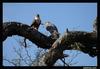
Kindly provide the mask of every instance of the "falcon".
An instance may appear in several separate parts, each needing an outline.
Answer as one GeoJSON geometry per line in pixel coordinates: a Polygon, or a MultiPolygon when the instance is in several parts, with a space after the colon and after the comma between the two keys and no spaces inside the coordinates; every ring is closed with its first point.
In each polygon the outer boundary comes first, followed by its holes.
{"type": "Polygon", "coordinates": [[[38,30],[39,27],[41,23],[41,20],[39,14],[36,15],[38,16],[35,16],[33,23],[32,22],[31,27],[37,30],[38,30]]]}
{"type": "Polygon", "coordinates": [[[59,33],[57,27],[55,25],[48,21],[49,22],[45,22],[45,24],[46,30],[50,32],[51,36],[49,36],[53,39],[55,39],[59,38],[59,33]]]}

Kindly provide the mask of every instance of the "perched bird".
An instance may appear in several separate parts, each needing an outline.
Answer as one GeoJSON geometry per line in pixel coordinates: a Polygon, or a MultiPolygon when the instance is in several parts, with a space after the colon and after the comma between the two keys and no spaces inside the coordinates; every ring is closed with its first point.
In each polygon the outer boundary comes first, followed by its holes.
{"type": "Polygon", "coordinates": [[[33,23],[32,22],[31,27],[37,30],[38,30],[39,27],[41,23],[41,20],[39,14],[36,15],[38,16],[35,16],[33,23]]]}
{"type": "Polygon", "coordinates": [[[59,38],[59,33],[57,27],[55,25],[48,21],[49,22],[45,22],[45,24],[44,24],[46,28],[46,30],[50,32],[51,35],[49,36],[53,39],[55,39],[59,38]]]}
{"type": "MultiPolygon", "coordinates": [[[[33,23],[31,24],[31,28],[28,29],[34,29],[38,30],[38,29],[40,25],[41,23],[42,25],[41,20],[39,14],[37,14],[34,19],[33,23]]],[[[26,44],[26,38],[24,38],[25,48],[27,47],[26,44]]]]}

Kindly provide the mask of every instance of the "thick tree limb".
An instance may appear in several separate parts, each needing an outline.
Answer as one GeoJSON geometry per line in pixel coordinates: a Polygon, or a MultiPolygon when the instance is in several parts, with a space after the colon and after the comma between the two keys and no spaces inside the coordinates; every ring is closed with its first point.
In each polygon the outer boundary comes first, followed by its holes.
{"type": "Polygon", "coordinates": [[[18,35],[24,37],[28,39],[32,42],[36,44],[38,47],[45,48],[47,49],[51,47],[50,45],[53,43],[50,41],[54,41],[45,35],[41,33],[34,29],[31,29],[31,27],[27,25],[17,22],[6,22],[4,23],[3,24],[3,39],[2,37],[3,41],[8,37],[14,35],[18,35]]]}
{"type": "Polygon", "coordinates": [[[42,48],[50,49],[49,50],[49,52],[42,58],[45,65],[47,65],[52,66],[58,59],[62,58],[63,54],[64,49],[65,50],[69,50],[73,49],[75,50],[79,50],[85,53],[87,53],[91,56],[93,57],[97,55],[96,45],[96,41],[97,37],[96,32],[92,32],[76,31],[72,31],[68,32],[68,31],[66,32],[55,41],[56,40],[51,39],[43,34],[34,29],[31,29],[31,27],[27,25],[17,22],[7,22],[3,23],[3,41],[8,37],[13,35],[17,35],[22,36],[28,39],[32,42],[36,44],[38,46],[42,48]]]}
{"type": "MultiPolygon", "coordinates": [[[[68,49],[72,49],[79,50],[85,53],[87,53],[92,57],[96,56],[97,55],[97,51],[98,51],[96,47],[97,37],[97,29],[95,29],[94,28],[93,32],[88,32],[76,31],[72,31],[68,32],[68,30],[54,42],[52,46],[49,50],[48,54],[45,55],[44,60],[45,64],[49,65],[50,66],[54,65],[55,62],[63,55],[63,51],[67,49],[68,51],[68,49]]],[[[97,28],[97,20],[94,24],[95,27],[97,28]]]]}
{"type": "Polygon", "coordinates": [[[96,48],[93,47],[96,47],[96,37],[95,33],[89,33],[80,31],[77,31],[73,32],[66,32],[59,38],[53,43],[52,48],[50,48],[48,54],[44,56],[46,57],[44,59],[46,60],[44,60],[46,64],[51,66],[60,58],[61,58],[62,55],[63,57],[63,51],[65,50],[69,50],[67,49],[71,50],[69,49],[79,50],[85,53],[87,53],[92,57],[96,56],[97,55],[97,51],[96,48]],[[75,43],[79,43],[81,45],[77,45],[76,47],[75,43]]]}

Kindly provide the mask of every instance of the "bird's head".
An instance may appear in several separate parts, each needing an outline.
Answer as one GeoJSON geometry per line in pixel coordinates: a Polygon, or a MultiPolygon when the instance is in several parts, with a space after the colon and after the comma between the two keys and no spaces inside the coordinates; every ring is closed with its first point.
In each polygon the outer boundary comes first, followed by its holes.
{"type": "Polygon", "coordinates": [[[45,26],[49,26],[51,24],[48,20],[46,23],[45,21],[45,26]]]}
{"type": "Polygon", "coordinates": [[[40,18],[39,14],[37,14],[34,19],[36,20],[40,19],[40,18]]]}

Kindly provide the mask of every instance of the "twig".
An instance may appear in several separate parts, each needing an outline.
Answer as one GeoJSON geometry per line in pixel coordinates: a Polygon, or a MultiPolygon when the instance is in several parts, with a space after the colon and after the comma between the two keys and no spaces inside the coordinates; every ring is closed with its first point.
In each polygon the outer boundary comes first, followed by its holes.
{"type": "Polygon", "coordinates": [[[6,61],[7,61],[15,66],[17,66],[17,64],[7,59],[2,59],[6,61]]]}
{"type": "Polygon", "coordinates": [[[25,50],[27,54],[27,55],[31,62],[34,61],[30,58],[32,57],[30,56],[27,49],[25,47],[25,50]]]}
{"type": "Polygon", "coordinates": [[[69,66],[69,64],[68,64],[62,59],[60,59],[64,64],[65,65],[69,66]]]}
{"type": "Polygon", "coordinates": [[[77,57],[79,53],[77,53],[77,54],[73,56],[73,58],[68,62],[69,66],[76,57],[77,57]]]}
{"type": "Polygon", "coordinates": [[[15,47],[14,50],[23,61],[28,65],[30,65],[25,61],[27,60],[23,59],[22,54],[21,56],[21,52],[20,54],[16,49],[15,47]]]}

